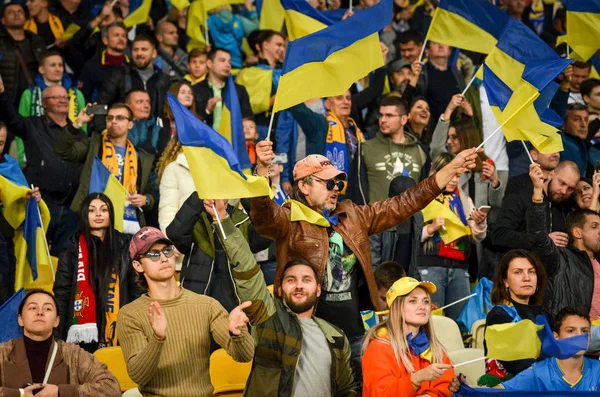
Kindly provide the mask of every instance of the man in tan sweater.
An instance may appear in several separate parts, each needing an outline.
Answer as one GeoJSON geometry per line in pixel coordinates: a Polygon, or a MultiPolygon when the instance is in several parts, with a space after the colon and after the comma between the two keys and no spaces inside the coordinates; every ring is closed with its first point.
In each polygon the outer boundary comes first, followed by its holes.
{"type": "Polygon", "coordinates": [[[254,352],[254,342],[247,329],[248,319],[242,310],[250,306],[251,302],[246,302],[235,308],[229,315],[217,301],[207,296],[194,293],[178,286],[174,276],[176,260],[173,243],[157,228],[145,227],[136,233],[130,244],[130,254],[141,285],[147,288],[147,293],[121,309],[118,315],[117,330],[127,366],[128,374],[138,386],[142,396],[212,396],[213,390],[209,374],[210,336],[238,362],[251,362],[254,352]]]}

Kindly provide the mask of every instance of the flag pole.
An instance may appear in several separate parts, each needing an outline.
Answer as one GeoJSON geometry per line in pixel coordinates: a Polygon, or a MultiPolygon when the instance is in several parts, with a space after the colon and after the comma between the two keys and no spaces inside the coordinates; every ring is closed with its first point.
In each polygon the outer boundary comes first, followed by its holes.
{"type": "Polygon", "coordinates": [[[453,368],[459,367],[465,365],[466,365],[480,361],[482,361],[486,359],[486,358],[484,355],[483,357],[479,357],[468,361],[456,364],[453,364],[453,368]]]}
{"type": "Polygon", "coordinates": [[[214,202],[211,204],[214,213],[220,230],[222,234],[224,240],[227,240],[220,218],[215,207],[214,202]]]}
{"type": "Polygon", "coordinates": [[[453,302],[438,309],[438,310],[442,310],[459,303],[463,301],[467,300],[477,295],[477,293],[473,293],[469,295],[453,302]]]}
{"type": "Polygon", "coordinates": [[[420,63],[421,62],[422,62],[423,55],[426,47],[427,41],[427,39],[425,39],[423,43],[421,51],[418,59],[420,63]]]}
{"type": "MultiPolygon", "coordinates": [[[[54,282],[55,280],[55,273],[51,257],[49,250],[49,248],[46,237],[46,232],[44,229],[43,221],[41,215],[40,208],[39,210],[39,205],[38,203],[37,208],[38,215],[40,222],[41,227],[43,234],[46,252],[48,256],[49,262],[49,266],[50,266],[53,279],[54,282]]],[[[32,183],[30,188],[34,189],[34,185],[32,183]]]]}
{"type": "Polygon", "coordinates": [[[522,143],[528,156],[531,163],[532,164],[534,164],[534,161],[524,140],[521,140],[522,143]]]}
{"type": "Polygon", "coordinates": [[[206,13],[205,18],[204,29],[205,35],[205,39],[206,45],[210,45],[209,40],[208,21],[208,16],[206,13]]]}
{"type": "Polygon", "coordinates": [[[476,73],[474,73],[473,76],[461,94],[462,95],[464,96],[467,91],[473,83],[476,78],[476,73]]]}
{"type": "Polygon", "coordinates": [[[571,58],[570,51],[570,47],[568,43],[566,43],[566,48],[567,52],[566,56],[568,60],[569,59],[571,58]]]}
{"type": "Polygon", "coordinates": [[[268,128],[268,132],[267,135],[266,140],[270,141],[272,127],[274,120],[275,111],[272,111],[268,128]]]}
{"type": "Polygon", "coordinates": [[[348,8],[349,13],[352,13],[353,11],[353,7],[352,0],[350,0],[349,3],[349,10],[348,8]]]}

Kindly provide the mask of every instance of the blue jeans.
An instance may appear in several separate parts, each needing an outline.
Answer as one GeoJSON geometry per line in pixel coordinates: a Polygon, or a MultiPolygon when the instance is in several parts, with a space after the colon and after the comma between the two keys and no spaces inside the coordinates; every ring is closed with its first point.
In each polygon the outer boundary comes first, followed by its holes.
{"type": "MultiPolygon", "coordinates": [[[[432,300],[441,307],[445,305],[456,301],[470,294],[469,274],[467,270],[458,268],[434,267],[420,267],[418,268],[422,281],[427,281],[432,282],[437,286],[437,291],[432,296],[432,300]]],[[[456,320],[467,301],[463,301],[444,310],[446,316],[456,320]]]]}
{"type": "Polygon", "coordinates": [[[351,352],[351,358],[354,368],[355,376],[355,380],[358,384],[359,396],[361,395],[360,390],[362,390],[362,358],[361,353],[364,335],[356,336],[357,337],[348,338],[349,340],[351,352]]]}
{"type": "Polygon", "coordinates": [[[50,200],[45,200],[49,210],[51,218],[46,235],[50,249],[51,256],[59,256],[59,255],[68,242],[71,235],[76,232],[78,223],[78,217],[68,206],[57,203],[50,200]]]}

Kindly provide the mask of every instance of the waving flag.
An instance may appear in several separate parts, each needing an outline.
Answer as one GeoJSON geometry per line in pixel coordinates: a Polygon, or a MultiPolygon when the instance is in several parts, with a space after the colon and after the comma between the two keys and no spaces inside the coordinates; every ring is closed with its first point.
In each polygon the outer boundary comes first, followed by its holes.
{"type": "Polygon", "coordinates": [[[440,229],[439,233],[442,240],[446,245],[464,236],[471,234],[470,228],[465,225],[456,214],[437,200],[432,200],[422,211],[425,223],[437,217],[441,217],[445,219],[445,230],[440,229]]]}
{"type": "Polygon", "coordinates": [[[205,23],[206,15],[202,0],[194,0],[188,9],[188,13],[186,29],[186,33],[190,40],[187,45],[188,52],[195,48],[206,48],[206,40],[201,29],[201,28],[205,23]]]}
{"type": "Polygon", "coordinates": [[[51,286],[53,282],[54,274],[46,244],[44,230],[46,230],[50,221],[49,211],[44,201],[37,202],[32,196],[28,201],[25,196],[30,189],[17,161],[8,155],[3,155],[4,161],[0,165],[0,195],[4,209],[3,214],[9,224],[15,231],[14,239],[16,263],[15,290],[23,287],[30,288],[39,288],[51,286]]]}
{"type": "Polygon", "coordinates": [[[172,95],[168,93],[168,101],[173,113],[178,133],[199,197],[203,199],[231,199],[264,196],[273,197],[273,192],[266,178],[246,175],[242,172],[242,167],[236,154],[228,140],[201,121],[187,109],[172,95]]]}
{"type": "Polygon", "coordinates": [[[5,302],[0,308],[0,320],[3,324],[0,328],[0,343],[8,342],[10,340],[22,337],[23,333],[21,328],[18,323],[18,309],[26,294],[24,288],[20,288],[16,293],[5,302]]]}
{"type": "Polygon", "coordinates": [[[487,54],[493,50],[510,18],[507,13],[492,4],[487,0],[441,0],[430,25],[426,38],[428,40],[471,51],[487,54]]]}
{"type": "Polygon", "coordinates": [[[589,60],[596,52],[600,47],[600,0],[570,0],[566,2],[567,14],[567,23],[566,40],[570,47],[585,61],[589,60]]]}
{"type": "Polygon", "coordinates": [[[242,120],[241,110],[238,96],[232,76],[229,75],[224,94],[222,110],[220,124],[218,132],[225,137],[232,146],[240,163],[241,169],[247,169],[252,167],[245,145],[245,139],[242,120]]]}
{"type": "Polygon", "coordinates": [[[305,0],[282,0],[281,3],[284,9],[286,27],[290,40],[295,40],[326,28],[334,23],[333,21],[310,5],[310,3],[305,0]]]}
{"type": "Polygon", "coordinates": [[[127,28],[146,23],[148,19],[152,3],[152,0],[143,0],[141,5],[124,18],[123,22],[127,28]]]}
{"type": "Polygon", "coordinates": [[[273,30],[277,32],[281,32],[284,22],[284,10],[281,4],[280,0],[257,0],[256,5],[260,21],[260,30],[273,30]]]}
{"type": "Polygon", "coordinates": [[[123,232],[125,202],[127,198],[127,193],[124,187],[110,172],[98,157],[96,156],[93,164],[88,193],[102,193],[109,197],[113,205],[114,211],[114,228],[120,232],[123,232]]]}
{"type": "Polygon", "coordinates": [[[349,88],[355,81],[362,78],[384,64],[379,41],[378,32],[390,23],[393,0],[382,0],[377,4],[345,20],[317,32],[293,41],[289,43],[274,105],[274,112],[286,109],[309,99],[339,95],[349,88]]]}

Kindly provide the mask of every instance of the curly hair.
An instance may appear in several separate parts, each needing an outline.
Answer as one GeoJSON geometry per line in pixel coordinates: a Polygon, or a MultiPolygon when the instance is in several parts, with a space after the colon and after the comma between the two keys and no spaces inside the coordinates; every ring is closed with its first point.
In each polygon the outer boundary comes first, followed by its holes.
{"type": "Polygon", "coordinates": [[[172,138],[167,145],[157,163],[156,168],[157,179],[157,183],[160,183],[165,169],[167,165],[176,160],[177,156],[183,151],[182,146],[177,133],[174,134],[172,138]]]}

